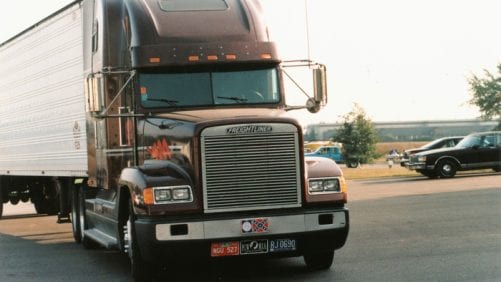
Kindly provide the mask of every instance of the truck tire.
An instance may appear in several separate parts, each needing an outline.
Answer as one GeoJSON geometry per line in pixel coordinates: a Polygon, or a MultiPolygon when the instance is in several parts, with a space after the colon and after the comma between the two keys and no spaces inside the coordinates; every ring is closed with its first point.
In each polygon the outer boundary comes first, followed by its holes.
{"type": "Polygon", "coordinates": [[[60,205],[59,200],[60,187],[56,181],[50,181],[48,182],[43,184],[44,188],[43,203],[45,207],[45,212],[49,215],[56,215],[58,214],[60,205]]]}
{"type": "Polygon", "coordinates": [[[16,205],[18,204],[20,200],[19,193],[17,190],[15,190],[10,193],[10,201],[12,205],[16,205]]]}
{"type": "Polygon", "coordinates": [[[135,224],[134,226],[135,217],[131,201],[129,203],[129,217],[125,226],[124,227],[124,244],[125,244],[124,248],[129,257],[131,274],[135,281],[152,281],[154,268],[151,264],[145,262],[141,256],[137,241],[136,235],[135,224]]]}
{"type": "Polygon", "coordinates": [[[31,185],[30,188],[30,195],[31,201],[33,204],[35,208],[37,214],[45,214],[46,212],[43,199],[43,185],[42,187],[40,183],[36,185],[31,185]]]}
{"type": "Polygon", "coordinates": [[[309,271],[312,271],[325,270],[330,268],[333,262],[334,256],[334,251],[325,251],[327,252],[309,253],[304,254],[304,260],[307,267],[309,271]]]}
{"type": "Polygon", "coordinates": [[[79,195],[79,191],[77,187],[72,187],[75,189],[72,189],[71,194],[71,215],[70,213],[71,219],[73,236],[76,243],[81,243],[82,241],[82,231],[80,227],[80,218],[79,195]]]}
{"type": "Polygon", "coordinates": [[[32,199],[32,201],[33,203],[37,214],[45,214],[46,212],[46,211],[43,199],[32,199]]]}
{"type": "Polygon", "coordinates": [[[444,178],[451,178],[455,176],[457,170],[457,166],[455,162],[449,159],[446,159],[439,162],[436,168],[436,173],[439,177],[444,178]]]}

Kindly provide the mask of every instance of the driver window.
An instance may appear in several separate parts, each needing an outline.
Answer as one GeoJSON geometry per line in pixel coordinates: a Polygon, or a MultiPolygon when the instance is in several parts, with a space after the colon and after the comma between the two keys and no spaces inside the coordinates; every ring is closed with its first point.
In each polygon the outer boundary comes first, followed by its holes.
{"type": "Polygon", "coordinates": [[[482,137],[481,147],[491,147],[495,146],[496,140],[494,139],[496,139],[494,135],[487,135],[482,137]]]}

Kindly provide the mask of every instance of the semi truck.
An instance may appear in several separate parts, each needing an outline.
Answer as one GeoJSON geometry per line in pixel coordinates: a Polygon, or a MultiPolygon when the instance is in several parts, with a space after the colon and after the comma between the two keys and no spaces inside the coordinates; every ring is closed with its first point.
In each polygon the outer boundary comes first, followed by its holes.
{"type": "Polygon", "coordinates": [[[260,2],[256,0],[76,0],[0,45],[0,203],[33,202],[37,213],[56,215],[59,223],[71,222],[74,240],[87,248],[99,246],[123,252],[129,258],[131,273],[136,281],[151,280],[157,268],[173,260],[197,257],[215,260],[249,256],[276,257],[303,256],[307,267],[313,270],[331,268],[335,251],[345,244],[349,229],[346,183],[336,163],[326,158],[304,157],[301,123],[287,115],[288,110],[305,109],[317,113],[327,102],[326,66],[309,60],[281,61],[275,44],[270,38],[260,2]],[[306,68],[311,74],[311,90],[305,106],[287,104],[284,86],[291,68],[306,68]]]}

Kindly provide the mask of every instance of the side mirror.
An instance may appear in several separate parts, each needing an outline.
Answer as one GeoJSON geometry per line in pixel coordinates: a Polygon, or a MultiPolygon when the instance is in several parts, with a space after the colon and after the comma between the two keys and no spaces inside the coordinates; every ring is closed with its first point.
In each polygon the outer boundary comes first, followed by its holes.
{"type": "Polygon", "coordinates": [[[101,75],[89,75],[85,81],[85,88],[86,112],[94,113],[94,114],[98,113],[102,110],[103,106],[102,87],[102,79],[101,75]]]}
{"type": "Polygon", "coordinates": [[[312,70],[313,76],[313,85],[314,97],[308,99],[306,105],[307,110],[312,113],[317,113],[323,107],[327,104],[327,86],[326,69],[325,65],[319,64],[316,64],[312,70]]]}
{"type": "MultiPolygon", "coordinates": [[[[306,108],[310,113],[316,113],[327,104],[327,84],[326,69],[325,65],[310,61],[311,60],[298,60],[294,61],[285,61],[280,65],[283,77],[290,79],[291,85],[295,85],[300,91],[299,93],[302,93],[308,97],[305,106],[286,106],[287,111],[291,110],[304,109],[306,108]],[[312,82],[314,83],[308,85],[308,90],[313,92],[313,98],[285,69],[288,68],[297,68],[295,67],[312,72],[312,82]]],[[[307,77],[309,73],[301,73],[299,78],[307,77]]]]}

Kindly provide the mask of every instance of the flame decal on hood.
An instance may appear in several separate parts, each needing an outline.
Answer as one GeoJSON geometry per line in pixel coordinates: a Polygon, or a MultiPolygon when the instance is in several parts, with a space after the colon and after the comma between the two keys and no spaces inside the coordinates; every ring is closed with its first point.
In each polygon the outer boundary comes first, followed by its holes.
{"type": "Polygon", "coordinates": [[[161,160],[168,160],[172,158],[172,152],[165,138],[161,139],[163,140],[158,140],[150,147],[146,150],[150,153],[152,159],[161,160]]]}

